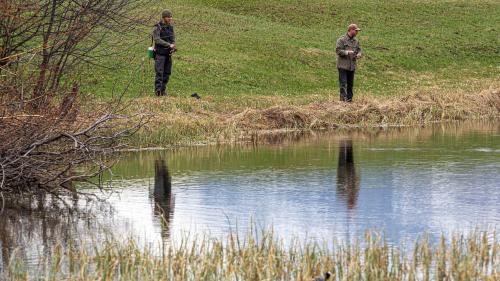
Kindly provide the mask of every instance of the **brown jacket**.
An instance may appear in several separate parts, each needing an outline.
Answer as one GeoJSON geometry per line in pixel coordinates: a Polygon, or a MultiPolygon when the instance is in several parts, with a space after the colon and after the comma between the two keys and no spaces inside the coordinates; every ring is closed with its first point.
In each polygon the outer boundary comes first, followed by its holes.
{"type": "Polygon", "coordinates": [[[356,54],[362,54],[358,39],[356,37],[352,38],[345,34],[337,40],[336,46],[337,62],[337,68],[342,69],[353,71],[356,69],[356,54]],[[348,50],[354,51],[354,55],[350,56],[346,54],[348,50]]]}

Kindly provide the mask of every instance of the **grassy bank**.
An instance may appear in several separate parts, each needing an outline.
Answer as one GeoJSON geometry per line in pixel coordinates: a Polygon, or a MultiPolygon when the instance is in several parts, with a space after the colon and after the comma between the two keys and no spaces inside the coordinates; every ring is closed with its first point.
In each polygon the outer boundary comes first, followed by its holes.
{"type": "Polygon", "coordinates": [[[271,129],[335,127],[344,124],[359,126],[370,124],[403,124],[484,116],[498,115],[489,104],[475,98],[463,98],[485,91],[493,92],[494,103],[498,104],[500,40],[495,34],[499,31],[500,3],[492,0],[454,1],[388,0],[326,1],[271,0],[241,1],[219,0],[176,0],[163,3],[154,3],[140,11],[141,15],[158,15],[164,7],[174,11],[179,52],[174,57],[174,72],[169,85],[171,97],[159,99],[152,96],[154,74],[152,61],[147,59],[145,50],[150,44],[151,26],[158,20],[156,16],[146,26],[137,31],[112,38],[105,47],[117,53],[99,61],[109,69],[92,67],[81,73],[84,90],[105,99],[126,89],[126,97],[139,99],[135,108],[155,115],[149,129],[142,132],[137,143],[149,145],[212,141],[216,138],[238,138],[248,130],[271,129]],[[359,65],[355,85],[355,104],[346,106],[334,103],[338,96],[338,80],[335,65],[335,42],[349,22],[357,22],[364,30],[358,35],[366,55],[359,65]],[[277,107],[291,113],[299,112],[294,122],[268,122],[255,114],[274,115],[277,107]],[[420,93],[426,96],[423,103],[414,107],[404,105],[406,98],[412,103],[420,93]],[[366,117],[366,107],[380,111],[380,116],[366,117]],[[385,108],[392,108],[400,113],[384,116],[385,108]],[[189,94],[196,92],[202,97],[201,101],[193,101],[189,94]],[[242,124],[248,121],[250,127],[242,124]]]}
{"type": "Polygon", "coordinates": [[[198,100],[175,97],[166,99],[148,98],[138,99],[127,109],[131,112],[150,112],[152,120],[130,141],[138,147],[183,145],[190,145],[204,143],[220,143],[238,141],[246,141],[259,134],[287,130],[318,130],[360,127],[380,127],[400,125],[420,125],[438,121],[453,121],[469,119],[500,118],[500,88],[497,90],[486,90],[476,94],[419,92],[400,97],[384,98],[364,97],[351,104],[340,102],[334,97],[314,95],[292,98],[285,98],[276,96],[262,97],[249,97],[241,101],[235,101],[230,98],[219,98],[211,100],[198,100]]]}
{"type": "Polygon", "coordinates": [[[448,90],[457,89],[472,91],[488,88],[492,81],[498,81],[500,71],[498,62],[500,39],[494,34],[499,31],[500,4],[494,0],[452,1],[391,0],[375,1],[370,0],[340,1],[314,0],[310,1],[282,0],[231,1],[227,0],[175,0],[146,6],[140,14],[153,16],[148,26],[137,31],[112,38],[106,48],[115,51],[118,55],[100,59],[100,63],[112,69],[93,68],[82,78],[89,83],[89,92],[105,97],[129,84],[128,96],[152,95],[153,70],[151,61],[147,61],[145,49],[150,45],[151,27],[159,20],[157,16],[163,7],[174,11],[179,52],[175,56],[175,66],[170,86],[173,96],[186,96],[196,91],[202,96],[244,97],[250,95],[277,95],[281,96],[328,95],[337,92],[337,75],[335,67],[335,41],[345,30],[348,23],[357,21],[364,30],[358,35],[367,56],[361,61],[356,81],[356,96],[371,94],[377,96],[405,95],[409,92],[431,87],[448,90]]]}
{"type": "Polygon", "coordinates": [[[193,242],[181,241],[175,246],[141,247],[132,239],[123,241],[113,238],[100,243],[75,247],[55,247],[47,261],[40,261],[41,266],[31,274],[19,260],[13,259],[2,274],[5,280],[172,280],[312,280],[313,277],[329,270],[332,274],[331,280],[497,280],[500,275],[500,245],[496,233],[475,231],[465,235],[454,235],[450,237],[442,237],[440,242],[432,244],[424,236],[410,247],[389,245],[381,236],[368,232],[362,241],[351,243],[336,243],[332,249],[322,244],[312,242],[296,241],[287,247],[268,230],[258,234],[250,234],[246,237],[230,236],[226,240],[203,238],[193,242]]]}

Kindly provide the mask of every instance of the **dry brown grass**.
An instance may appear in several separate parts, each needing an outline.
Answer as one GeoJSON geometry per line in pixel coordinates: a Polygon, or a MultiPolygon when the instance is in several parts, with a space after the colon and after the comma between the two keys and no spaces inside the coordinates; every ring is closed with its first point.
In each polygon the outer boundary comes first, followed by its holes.
{"type": "Polygon", "coordinates": [[[410,247],[402,245],[391,245],[382,235],[369,231],[357,242],[335,242],[332,248],[326,243],[295,239],[287,246],[271,229],[245,235],[231,234],[226,238],[199,237],[190,243],[188,237],[175,242],[158,245],[142,246],[132,237],[125,240],[111,237],[101,242],[91,242],[73,246],[54,246],[45,260],[39,260],[37,268],[30,272],[21,257],[13,257],[0,274],[0,280],[156,280],[160,281],[181,280],[284,280],[311,281],[313,277],[330,270],[332,276],[331,280],[385,280],[389,281],[404,280],[481,280],[488,281],[498,280],[500,267],[500,245],[496,231],[471,231],[467,233],[441,236],[440,242],[431,243],[425,234],[410,247]]]}
{"type": "Polygon", "coordinates": [[[200,100],[188,98],[170,97],[166,99],[150,98],[139,99],[130,110],[136,112],[150,112],[154,117],[149,126],[139,133],[137,141],[144,146],[157,145],[190,144],[204,142],[225,142],[244,139],[257,132],[268,131],[299,130],[314,130],[344,128],[389,126],[418,125],[434,122],[486,118],[495,119],[500,117],[500,87],[492,87],[477,93],[421,91],[409,94],[401,97],[381,98],[366,96],[359,98],[352,103],[337,102],[337,97],[319,96],[309,96],[301,98],[277,97],[248,97],[237,99],[204,97],[200,100]]]}
{"type": "MultiPolygon", "coordinates": [[[[439,121],[462,120],[481,117],[492,118],[496,118],[500,116],[500,90],[485,90],[477,94],[457,93],[447,93],[419,92],[404,97],[380,100],[369,97],[360,100],[354,103],[347,104],[336,102],[321,105],[323,110],[319,110],[319,118],[331,124],[363,126],[392,125],[407,125],[439,121]]],[[[309,108],[314,110],[314,107],[309,106],[309,108]]]]}

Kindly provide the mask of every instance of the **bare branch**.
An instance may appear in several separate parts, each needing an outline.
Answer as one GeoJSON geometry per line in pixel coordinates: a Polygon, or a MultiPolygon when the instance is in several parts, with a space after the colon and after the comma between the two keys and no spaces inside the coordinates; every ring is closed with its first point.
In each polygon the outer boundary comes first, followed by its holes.
{"type": "Polygon", "coordinates": [[[148,120],[148,116],[125,116],[119,113],[126,107],[121,99],[124,93],[108,104],[100,106],[100,111],[85,114],[80,111],[83,99],[76,81],[68,74],[68,70],[76,70],[79,64],[100,64],[97,60],[105,54],[100,48],[111,33],[134,30],[143,23],[130,12],[149,0],[49,0],[33,1],[2,0],[0,12],[0,116],[0,166],[2,174],[0,189],[0,196],[12,192],[28,192],[39,190],[56,195],[60,192],[77,192],[72,183],[78,181],[89,181],[89,177],[99,175],[111,165],[107,156],[126,146],[124,139],[134,133],[148,120]],[[61,85],[64,80],[69,86],[61,85]]]}

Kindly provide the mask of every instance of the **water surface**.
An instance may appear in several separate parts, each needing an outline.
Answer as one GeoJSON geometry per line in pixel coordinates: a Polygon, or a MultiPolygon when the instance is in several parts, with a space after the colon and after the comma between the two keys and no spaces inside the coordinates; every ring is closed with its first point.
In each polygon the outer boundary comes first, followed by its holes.
{"type": "MultiPolygon", "coordinates": [[[[35,210],[7,209],[0,218],[0,246],[4,263],[14,247],[21,247],[25,259],[34,261],[55,243],[73,243],[108,232],[118,235],[134,235],[148,243],[163,241],[174,243],[187,235],[207,235],[222,238],[231,231],[246,233],[251,225],[264,228],[272,227],[277,235],[286,241],[291,238],[346,241],[358,238],[368,229],[380,230],[391,243],[399,244],[412,241],[424,232],[434,238],[444,233],[468,231],[475,228],[490,229],[500,227],[500,127],[498,123],[469,123],[446,125],[441,124],[422,128],[373,129],[368,132],[341,132],[298,135],[269,138],[269,144],[196,147],[156,152],[125,153],[113,170],[113,180],[106,186],[114,192],[86,191],[106,198],[110,205],[74,199],[81,211],[70,212],[31,202],[35,210]]],[[[40,198],[38,202],[48,202],[49,198],[40,198]]]]}

